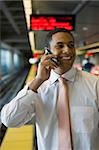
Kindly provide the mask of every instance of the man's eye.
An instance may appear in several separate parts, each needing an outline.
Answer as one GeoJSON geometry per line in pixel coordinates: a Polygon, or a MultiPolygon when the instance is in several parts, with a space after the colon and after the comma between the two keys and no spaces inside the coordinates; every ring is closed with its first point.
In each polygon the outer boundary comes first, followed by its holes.
{"type": "Polygon", "coordinates": [[[63,48],[64,46],[65,45],[61,44],[57,46],[60,48],[63,48]]]}
{"type": "Polygon", "coordinates": [[[69,48],[74,48],[74,43],[71,43],[69,44],[68,45],[69,48]]]}

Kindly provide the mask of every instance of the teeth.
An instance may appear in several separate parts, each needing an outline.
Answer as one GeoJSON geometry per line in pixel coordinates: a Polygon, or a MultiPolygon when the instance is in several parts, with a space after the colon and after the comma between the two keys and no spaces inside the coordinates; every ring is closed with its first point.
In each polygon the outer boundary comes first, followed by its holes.
{"type": "Polygon", "coordinates": [[[67,60],[71,59],[70,55],[69,57],[62,57],[62,59],[66,59],[67,60]]]}

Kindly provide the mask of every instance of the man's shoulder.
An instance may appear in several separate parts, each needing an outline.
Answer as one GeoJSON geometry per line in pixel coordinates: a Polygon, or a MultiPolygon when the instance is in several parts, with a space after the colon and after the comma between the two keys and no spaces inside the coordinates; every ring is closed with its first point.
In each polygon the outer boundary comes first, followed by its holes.
{"type": "Polygon", "coordinates": [[[88,72],[80,70],[77,70],[77,75],[79,79],[85,80],[91,82],[97,82],[99,80],[99,76],[94,75],[88,72]]]}

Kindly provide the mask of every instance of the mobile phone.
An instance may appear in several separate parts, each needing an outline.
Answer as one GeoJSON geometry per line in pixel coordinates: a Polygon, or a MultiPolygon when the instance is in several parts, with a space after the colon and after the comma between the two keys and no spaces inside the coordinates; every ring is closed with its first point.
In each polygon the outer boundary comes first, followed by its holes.
{"type": "MultiPolygon", "coordinates": [[[[58,65],[60,64],[58,59],[56,58],[51,58],[51,62],[52,60],[56,65],[60,66],[58,65]]],[[[43,48],[45,49],[46,55],[49,54],[53,54],[49,48],[47,47],[43,48]]]]}

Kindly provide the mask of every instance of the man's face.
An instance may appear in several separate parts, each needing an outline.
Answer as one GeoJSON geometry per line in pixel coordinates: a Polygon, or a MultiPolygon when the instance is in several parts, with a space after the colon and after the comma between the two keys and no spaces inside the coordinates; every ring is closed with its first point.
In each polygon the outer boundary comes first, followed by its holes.
{"type": "Polygon", "coordinates": [[[50,50],[51,50],[53,54],[57,55],[57,57],[60,63],[59,67],[55,68],[55,70],[54,71],[59,74],[62,74],[66,72],[71,69],[72,66],[75,59],[75,54],[74,41],[72,37],[69,33],[61,32],[57,32],[59,33],[54,33],[56,34],[52,35],[52,40],[50,42],[50,50]]]}

